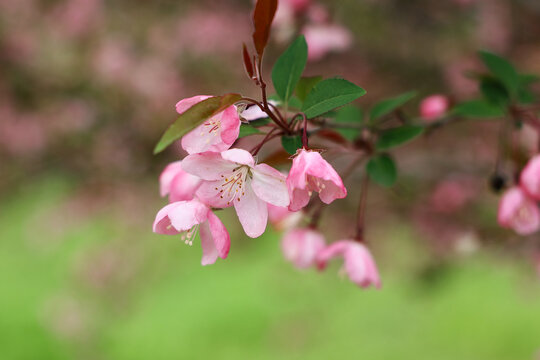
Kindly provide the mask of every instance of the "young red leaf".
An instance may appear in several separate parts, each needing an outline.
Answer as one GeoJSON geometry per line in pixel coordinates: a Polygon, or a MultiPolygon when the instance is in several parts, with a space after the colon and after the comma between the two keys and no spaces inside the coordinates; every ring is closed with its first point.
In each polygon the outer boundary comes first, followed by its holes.
{"type": "Polygon", "coordinates": [[[250,57],[250,55],[244,42],[243,47],[243,57],[244,67],[247,74],[250,79],[253,79],[254,73],[253,66],[250,57]]]}
{"type": "Polygon", "coordinates": [[[277,0],[257,0],[253,16],[254,29],[253,36],[253,40],[256,51],[260,58],[261,58],[269,38],[271,25],[278,6],[277,0]]]}

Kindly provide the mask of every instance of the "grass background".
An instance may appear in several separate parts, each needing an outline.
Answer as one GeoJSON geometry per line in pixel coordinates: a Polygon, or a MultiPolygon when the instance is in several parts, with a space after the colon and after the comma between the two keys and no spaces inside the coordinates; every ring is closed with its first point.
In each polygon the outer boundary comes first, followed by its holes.
{"type": "Polygon", "coordinates": [[[109,209],[76,219],[61,205],[77,190],[64,179],[52,177],[20,190],[3,201],[0,210],[0,287],[0,351],[2,359],[284,359],[326,359],[347,357],[373,359],[534,359],[540,347],[540,289],[538,282],[516,264],[487,255],[474,255],[440,267],[430,276],[418,276],[418,269],[411,268],[417,248],[405,229],[390,226],[386,235],[389,239],[381,264],[384,284],[381,291],[363,291],[338,276],[338,263],[322,275],[314,271],[299,272],[282,259],[278,246],[279,234],[271,232],[259,239],[245,239],[233,233],[233,246],[229,259],[208,267],[200,267],[200,246],[187,247],[179,239],[150,234],[153,206],[147,205],[149,218],[134,222],[118,220],[116,211],[109,209]]]}

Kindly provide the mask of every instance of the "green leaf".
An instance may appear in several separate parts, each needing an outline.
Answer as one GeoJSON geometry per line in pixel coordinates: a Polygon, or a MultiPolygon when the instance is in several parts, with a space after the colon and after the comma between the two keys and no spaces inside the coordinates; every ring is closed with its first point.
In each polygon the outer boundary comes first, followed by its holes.
{"type": "Polygon", "coordinates": [[[312,77],[301,77],[296,87],[295,92],[298,98],[301,102],[304,102],[308,94],[313,88],[318,83],[323,80],[322,76],[314,76],[312,77]]]}
{"type": "Polygon", "coordinates": [[[296,153],[297,149],[302,148],[303,145],[301,136],[282,136],[281,139],[282,145],[285,150],[290,154],[293,155],[296,153]]]}
{"type": "Polygon", "coordinates": [[[281,56],[277,59],[272,72],[272,80],[277,93],[283,101],[287,102],[293,93],[300,79],[306,65],[307,59],[307,44],[303,35],[297,38],[281,56]]]}
{"type": "Polygon", "coordinates": [[[323,80],[316,85],[307,96],[303,105],[302,110],[308,118],[314,118],[336,108],[347,104],[355,100],[364,95],[366,91],[360,87],[346,80],[338,78],[329,79],[323,80]]]}
{"type": "MultiPolygon", "coordinates": [[[[362,110],[359,108],[351,105],[340,108],[337,113],[334,121],[337,123],[348,124],[353,124],[360,125],[362,122],[362,110]]],[[[338,128],[337,131],[343,136],[347,139],[351,141],[355,139],[359,134],[361,130],[360,128],[338,128]]]]}
{"type": "Polygon", "coordinates": [[[194,105],[180,115],[177,119],[165,132],[154,149],[154,155],[162,151],[171,144],[212,116],[222,111],[240,100],[242,96],[238,94],[225,94],[227,95],[211,97],[194,105]]]}
{"type": "Polygon", "coordinates": [[[400,95],[396,97],[384,100],[376,104],[372,109],[370,115],[370,119],[374,120],[390,113],[402,106],[416,96],[416,91],[412,91],[400,95]]]}
{"type": "Polygon", "coordinates": [[[454,107],[453,112],[456,115],[469,117],[490,118],[495,117],[499,117],[505,115],[501,108],[488,102],[484,100],[473,100],[465,102],[459,104],[454,107]]]}
{"type": "Polygon", "coordinates": [[[372,157],[366,165],[366,170],[372,180],[377,183],[383,186],[388,187],[392,186],[395,182],[397,178],[397,171],[396,166],[393,160],[388,154],[383,154],[372,157]]]}
{"type": "Polygon", "coordinates": [[[297,98],[299,97],[294,96],[289,99],[289,103],[288,104],[289,108],[300,109],[301,109],[302,105],[302,102],[297,98]]]}
{"type": "Polygon", "coordinates": [[[504,85],[496,78],[485,77],[480,80],[480,89],[485,98],[492,104],[506,107],[510,102],[510,95],[508,91],[504,85]]]}
{"type": "Polygon", "coordinates": [[[251,125],[247,124],[241,124],[239,131],[239,135],[238,138],[242,138],[248,136],[258,134],[263,134],[263,132],[262,132],[255,127],[251,125]]]}
{"type": "Polygon", "coordinates": [[[420,126],[407,125],[387,130],[381,133],[377,142],[376,146],[377,150],[386,150],[403,144],[412,140],[423,133],[424,128],[420,126]]]}
{"type": "Polygon", "coordinates": [[[513,65],[505,59],[501,57],[490,52],[484,51],[480,51],[479,53],[482,60],[491,73],[501,81],[510,93],[515,94],[517,91],[519,84],[519,77],[517,72],[513,65]]]}

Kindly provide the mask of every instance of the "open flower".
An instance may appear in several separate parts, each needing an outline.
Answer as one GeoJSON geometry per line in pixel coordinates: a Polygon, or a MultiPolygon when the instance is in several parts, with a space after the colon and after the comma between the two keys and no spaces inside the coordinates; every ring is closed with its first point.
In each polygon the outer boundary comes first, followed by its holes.
{"type": "Polygon", "coordinates": [[[529,198],[525,192],[520,187],[514,187],[507,190],[503,195],[500,201],[498,213],[498,221],[501,226],[507,228],[511,228],[521,235],[528,235],[540,230],[540,212],[536,203],[533,199],[529,198]]]}
{"type": "Polygon", "coordinates": [[[325,248],[325,241],[323,235],[318,231],[311,229],[293,229],[285,234],[282,240],[281,246],[285,258],[299,268],[307,268],[315,264],[317,254],[325,248]]]}
{"type": "Polygon", "coordinates": [[[540,200],[540,155],[538,155],[529,160],[529,161],[524,169],[521,174],[520,179],[520,184],[524,191],[530,196],[537,200],[540,200]]]}
{"type": "Polygon", "coordinates": [[[182,161],[177,161],[172,163],[171,163],[164,169],[159,178],[160,186],[160,193],[162,197],[169,195],[169,202],[172,202],[188,200],[192,200],[196,191],[201,183],[201,179],[188,173],[183,170],[181,165],[182,161]]]}
{"type": "Polygon", "coordinates": [[[351,281],[364,288],[374,285],[375,287],[380,288],[381,284],[378,271],[374,260],[368,248],[364,245],[358,242],[351,240],[341,240],[330,245],[318,253],[317,258],[317,263],[320,270],[325,268],[329,260],[335,257],[343,257],[344,261],[344,270],[351,281]]]}
{"type": "Polygon", "coordinates": [[[225,259],[228,255],[230,247],[230,237],[224,225],[219,219],[206,205],[195,199],[190,201],[182,201],[171,203],[160,210],[156,216],[153,226],[153,231],[156,233],[169,235],[182,234],[182,238],[187,244],[192,245],[192,242],[198,230],[200,234],[203,255],[201,261],[202,265],[214,264],[218,257],[225,259]]]}
{"type": "Polygon", "coordinates": [[[439,118],[446,113],[449,107],[449,101],[447,97],[443,95],[431,95],[422,100],[420,104],[420,115],[423,119],[427,121],[431,121],[435,120],[439,118]]]}
{"type": "MultiPolygon", "coordinates": [[[[221,112],[208,119],[200,125],[190,132],[183,136],[181,142],[182,148],[191,154],[209,151],[223,151],[228,149],[238,138],[240,126],[240,120],[235,106],[231,105],[221,112]]],[[[176,105],[177,112],[181,114],[197,103],[209,98],[211,96],[203,96],[201,95],[181,100],[176,105]]]]}
{"type": "Polygon", "coordinates": [[[220,208],[234,206],[237,214],[246,234],[251,237],[259,237],[265,230],[268,217],[267,203],[277,206],[289,206],[289,195],[287,189],[285,176],[275,169],[265,164],[256,165],[253,156],[245,150],[239,149],[231,149],[221,153],[209,152],[189,155],[183,161],[182,166],[185,171],[199,177],[204,180],[197,192],[197,196],[208,205],[220,208]]]}
{"type": "Polygon", "coordinates": [[[318,192],[320,198],[324,203],[329,204],[336,199],[340,199],[346,197],[347,191],[339,175],[334,169],[318,152],[300,149],[295,157],[287,180],[287,184],[291,200],[289,210],[293,211],[297,211],[307,205],[313,191],[318,192]]]}

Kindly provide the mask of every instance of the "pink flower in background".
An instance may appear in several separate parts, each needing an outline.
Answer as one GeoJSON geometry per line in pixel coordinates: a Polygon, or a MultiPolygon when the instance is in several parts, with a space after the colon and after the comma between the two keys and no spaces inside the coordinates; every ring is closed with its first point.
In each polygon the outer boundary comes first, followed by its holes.
{"type": "Polygon", "coordinates": [[[268,216],[269,220],[272,224],[277,230],[286,230],[295,227],[299,223],[303,216],[301,211],[293,212],[286,207],[275,206],[268,203],[268,216]]]}
{"type": "Polygon", "coordinates": [[[528,195],[532,197],[536,200],[540,200],[540,155],[537,155],[529,160],[526,166],[523,170],[520,177],[520,184],[522,188],[528,195]]]}
{"type": "Polygon", "coordinates": [[[289,198],[285,176],[275,169],[265,164],[256,165],[253,156],[247,151],[240,149],[232,149],[220,153],[208,152],[189,155],[183,161],[182,166],[185,171],[199,177],[204,180],[197,192],[197,196],[208,205],[221,208],[233,205],[246,234],[251,237],[259,237],[265,230],[268,217],[267,203],[277,206],[289,206],[289,198]]]}
{"type": "MultiPolygon", "coordinates": [[[[222,112],[213,116],[193,130],[185,135],[181,140],[182,148],[190,154],[212,151],[219,152],[226,150],[235,142],[239,135],[240,121],[236,107],[233,105],[227,108],[222,112]]],[[[177,112],[181,114],[197,103],[209,98],[211,96],[195,96],[179,101],[176,105],[177,112]]]]}
{"type": "Polygon", "coordinates": [[[351,281],[364,288],[374,285],[375,287],[380,288],[381,284],[378,271],[374,260],[368,248],[362,244],[352,240],[341,240],[330,245],[318,253],[317,258],[317,263],[320,270],[325,268],[329,260],[336,257],[343,257],[344,261],[344,270],[351,281]]]}
{"type": "Polygon", "coordinates": [[[282,240],[281,246],[285,258],[299,268],[307,268],[315,264],[317,254],[325,248],[325,239],[321,233],[312,229],[293,229],[285,234],[282,240]]]}
{"type": "Polygon", "coordinates": [[[160,210],[156,216],[153,226],[153,231],[160,234],[173,235],[182,233],[182,240],[191,245],[194,237],[199,229],[201,244],[203,252],[202,265],[214,264],[218,257],[223,259],[227,258],[230,247],[230,237],[225,227],[218,217],[205,205],[196,199],[190,201],[180,201],[169,204],[160,210]]]}
{"type": "Polygon", "coordinates": [[[521,235],[528,235],[540,230],[540,212],[536,203],[533,199],[529,198],[525,192],[518,187],[514,187],[507,190],[503,195],[500,201],[498,213],[498,221],[501,226],[507,228],[511,228],[521,235]]]}
{"type": "Polygon", "coordinates": [[[300,149],[295,157],[287,180],[287,184],[291,200],[289,210],[293,211],[297,211],[307,205],[313,191],[318,192],[320,198],[324,203],[329,204],[336,199],[346,198],[347,191],[339,175],[334,169],[318,152],[300,149]]]}
{"type": "Polygon", "coordinates": [[[306,10],[311,4],[311,0],[282,0],[278,3],[282,4],[287,3],[293,8],[295,12],[301,12],[306,10]]]}
{"type": "Polygon", "coordinates": [[[330,52],[338,52],[347,50],[351,47],[353,38],[349,30],[339,25],[333,24],[323,24],[319,25],[309,25],[305,26],[302,32],[305,36],[306,41],[308,45],[308,60],[313,61],[319,60],[330,52]]]}
{"type": "Polygon", "coordinates": [[[439,118],[447,112],[449,108],[449,101],[447,97],[443,95],[432,95],[422,100],[420,104],[420,115],[424,120],[429,121],[435,120],[439,118]]]}
{"type": "Polygon", "coordinates": [[[178,201],[191,200],[194,198],[196,190],[197,190],[201,183],[201,179],[186,172],[182,169],[182,161],[177,161],[170,164],[164,169],[159,178],[160,186],[160,193],[162,197],[169,195],[169,202],[174,202],[178,201]]]}
{"type": "Polygon", "coordinates": [[[62,3],[53,13],[52,24],[58,32],[72,36],[79,36],[87,34],[95,28],[102,16],[102,4],[101,0],[71,0],[62,3]]]}
{"type": "Polygon", "coordinates": [[[471,179],[466,178],[462,179],[450,179],[439,182],[430,197],[430,204],[435,211],[443,213],[453,213],[463,208],[475,195],[476,191],[474,181],[471,179]]]}

